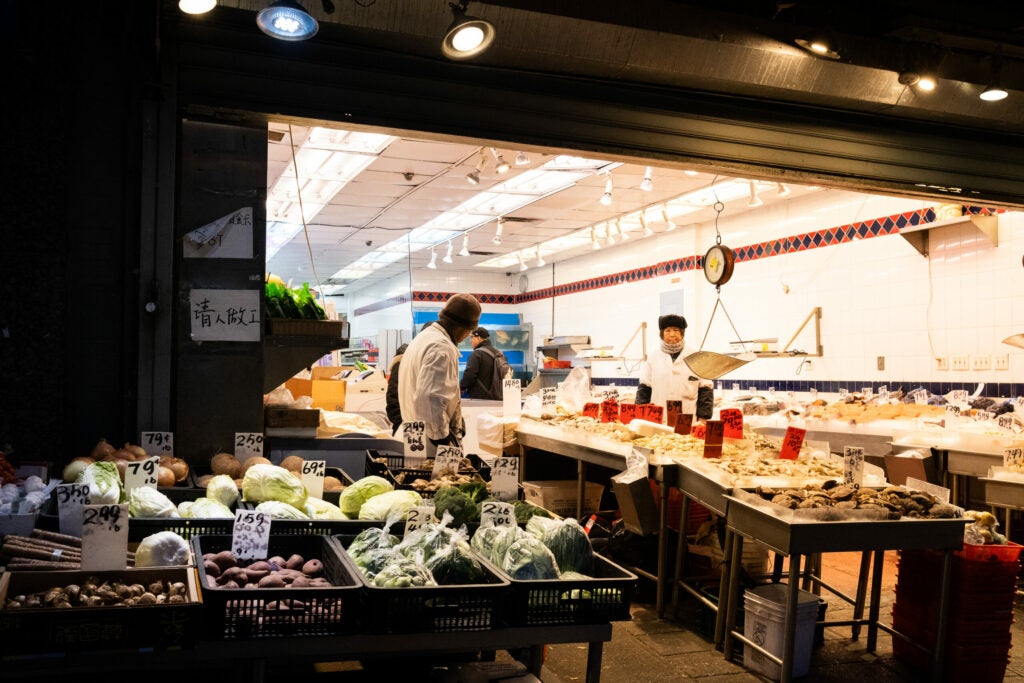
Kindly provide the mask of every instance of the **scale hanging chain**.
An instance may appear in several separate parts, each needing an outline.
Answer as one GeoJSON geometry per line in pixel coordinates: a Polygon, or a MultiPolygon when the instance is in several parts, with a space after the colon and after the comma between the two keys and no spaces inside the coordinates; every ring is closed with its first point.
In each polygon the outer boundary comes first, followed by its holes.
{"type": "Polygon", "coordinates": [[[720,233],[718,224],[720,215],[724,210],[725,206],[724,203],[720,201],[716,201],[712,208],[716,211],[715,220],[715,226],[716,236],[715,241],[716,245],[722,245],[722,238],[720,233]]]}

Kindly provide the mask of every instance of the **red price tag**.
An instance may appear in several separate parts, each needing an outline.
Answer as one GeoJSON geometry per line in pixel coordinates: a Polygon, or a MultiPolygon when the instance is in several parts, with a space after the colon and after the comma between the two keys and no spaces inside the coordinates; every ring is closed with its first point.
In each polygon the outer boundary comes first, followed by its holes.
{"type": "Polygon", "coordinates": [[[600,417],[600,406],[598,403],[588,402],[583,407],[582,411],[582,415],[586,417],[591,417],[597,419],[600,417]]]}
{"type": "Polygon", "coordinates": [[[676,400],[668,400],[666,403],[665,416],[666,414],[666,424],[671,425],[675,425],[678,415],[682,414],[682,401],[676,400]]]}
{"type": "Polygon", "coordinates": [[[784,437],[780,454],[780,459],[797,459],[803,443],[806,433],[805,429],[790,426],[787,429],[784,437]]]}
{"type": "Polygon", "coordinates": [[[705,440],[706,430],[705,425],[701,424],[692,425],[691,434],[694,438],[705,440]]]}
{"type": "Polygon", "coordinates": [[[720,420],[710,420],[705,422],[705,435],[704,458],[721,458],[722,454],[722,447],[725,424],[720,420]]]}
{"type": "Polygon", "coordinates": [[[660,405],[648,404],[643,404],[638,407],[636,417],[642,419],[660,424],[663,420],[664,409],[660,405]]]}
{"type": "Polygon", "coordinates": [[[613,400],[606,400],[601,403],[601,422],[613,422],[618,419],[619,411],[618,402],[613,400]]]}
{"type": "Polygon", "coordinates": [[[678,414],[675,424],[675,434],[690,435],[694,416],[690,414],[678,414]]]}
{"type": "Polygon", "coordinates": [[[741,409],[731,408],[720,410],[720,418],[724,425],[724,436],[728,438],[743,438],[743,415],[741,409]]]}
{"type": "Polygon", "coordinates": [[[624,403],[619,406],[619,420],[624,424],[629,424],[636,416],[636,412],[637,408],[636,404],[630,403],[624,403]]]}

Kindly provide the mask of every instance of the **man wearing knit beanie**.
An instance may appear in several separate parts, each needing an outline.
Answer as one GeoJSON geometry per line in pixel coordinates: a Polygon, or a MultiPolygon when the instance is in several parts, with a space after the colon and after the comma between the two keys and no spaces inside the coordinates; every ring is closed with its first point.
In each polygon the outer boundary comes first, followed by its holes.
{"type": "Polygon", "coordinates": [[[438,321],[425,327],[410,343],[404,354],[399,368],[398,389],[401,414],[404,423],[419,421],[424,422],[427,442],[425,457],[433,457],[438,445],[459,445],[465,432],[465,425],[462,417],[458,370],[459,352],[457,347],[477,326],[481,313],[481,305],[474,295],[460,293],[450,297],[438,315],[438,321]]]}
{"type": "Polygon", "coordinates": [[[636,397],[636,404],[652,403],[666,407],[667,401],[681,401],[683,414],[694,414],[697,418],[710,419],[713,413],[713,396],[711,392],[712,382],[694,376],[684,361],[684,336],[687,325],[685,318],[676,314],[667,314],[659,317],[660,348],[650,354],[648,360],[641,366],[639,384],[636,397]]]}

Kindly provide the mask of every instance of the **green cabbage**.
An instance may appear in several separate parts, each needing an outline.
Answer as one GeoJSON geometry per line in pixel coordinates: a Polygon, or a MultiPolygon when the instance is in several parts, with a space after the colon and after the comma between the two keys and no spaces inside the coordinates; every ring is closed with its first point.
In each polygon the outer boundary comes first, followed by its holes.
{"type": "Polygon", "coordinates": [[[177,508],[178,512],[178,516],[182,518],[190,518],[193,516],[191,512],[194,502],[190,500],[186,500],[178,503],[177,508]]]}
{"type": "Polygon", "coordinates": [[[475,557],[469,544],[463,539],[459,539],[433,554],[425,563],[438,585],[472,584],[479,583],[484,579],[485,573],[483,566],[475,557]]]}
{"type": "Polygon", "coordinates": [[[391,490],[372,497],[365,501],[360,508],[358,514],[358,520],[386,520],[393,514],[403,518],[409,509],[418,505],[422,502],[422,497],[414,490],[391,490]]]}
{"type": "Polygon", "coordinates": [[[172,531],[161,531],[146,537],[139,543],[134,556],[134,564],[136,568],[184,565],[189,564],[190,556],[188,542],[172,531]]]}
{"type": "Polygon", "coordinates": [[[225,505],[221,501],[205,497],[201,497],[194,501],[188,516],[192,518],[208,519],[223,518],[234,518],[235,514],[225,505]]]}
{"type": "Polygon", "coordinates": [[[525,534],[509,546],[500,566],[512,578],[516,580],[536,580],[559,579],[559,573],[557,561],[551,550],[536,537],[530,534],[525,534]]]}
{"type": "Polygon", "coordinates": [[[559,521],[546,519],[541,517],[533,517],[527,524],[527,531],[537,536],[552,552],[560,570],[589,574],[593,572],[594,564],[594,553],[589,537],[575,519],[567,518],[559,521]]]}
{"type": "Polygon", "coordinates": [[[212,476],[207,484],[206,491],[206,497],[220,502],[229,509],[237,503],[239,496],[238,486],[230,476],[223,474],[212,476]]]}
{"type": "Polygon", "coordinates": [[[272,519],[297,520],[307,520],[311,518],[304,512],[296,508],[291,505],[280,501],[269,500],[258,504],[255,508],[256,511],[268,513],[272,519]]]}
{"type": "Polygon", "coordinates": [[[178,510],[174,503],[165,495],[155,488],[144,486],[132,489],[128,495],[129,517],[138,518],[148,518],[179,517],[178,510]]]}
{"type": "Polygon", "coordinates": [[[90,464],[85,468],[79,478],[77,483],[88,484],[90,488],[90,504],[114,504],[125,502],[126,495],[121,483],[117,468],[113,462],[104,461],[90,464]]]}
{"type": "Polygon", "coordinates": [[[523,529],[517,526],[503,526],[500,530],[492,539],[490,552],[487,556],[494,564],[501,566],[508,550],[511,545],[521,538],[528,534],[523,529]]]}
{"type": "Polygon", "coordinates": [[[308,496],[307,492],[300,479],[291,472],[279,466],[266,464],[252,465],[244,475],[242,487],[242,500],[249,502],[262,503],[266,501],[276,501],[288,504],[298,509],[303,509],[308,496]]]}
{"type": "Polygon", "coordinates": [[[339,507],[331,503],[315,497],[309,497],[306,502],[305,511],[312,519],[337,520],[343,520],[348,519],[339,507]]]}
{"type": "Polygon", "coordinates": [[[360,479],[345,488],[340,495],[340,508],[351,520],[358,517],[361,507],[368,499],[394,489],[393,485],[382,477],[371,475],[360,479]]]}

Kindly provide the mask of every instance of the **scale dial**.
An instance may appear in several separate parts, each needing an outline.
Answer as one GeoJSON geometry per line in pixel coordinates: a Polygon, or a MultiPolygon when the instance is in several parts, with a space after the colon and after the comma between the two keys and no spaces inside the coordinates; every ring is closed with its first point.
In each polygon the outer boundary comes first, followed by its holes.
{"type": "Polygon", "coordinates": [[[733,251],[727,246],[716,244],[709,249],[704,257],[703,268],[706,279],[712,284],[717,286],[728,282],[733,273],[735,258],[733,251]]]}

